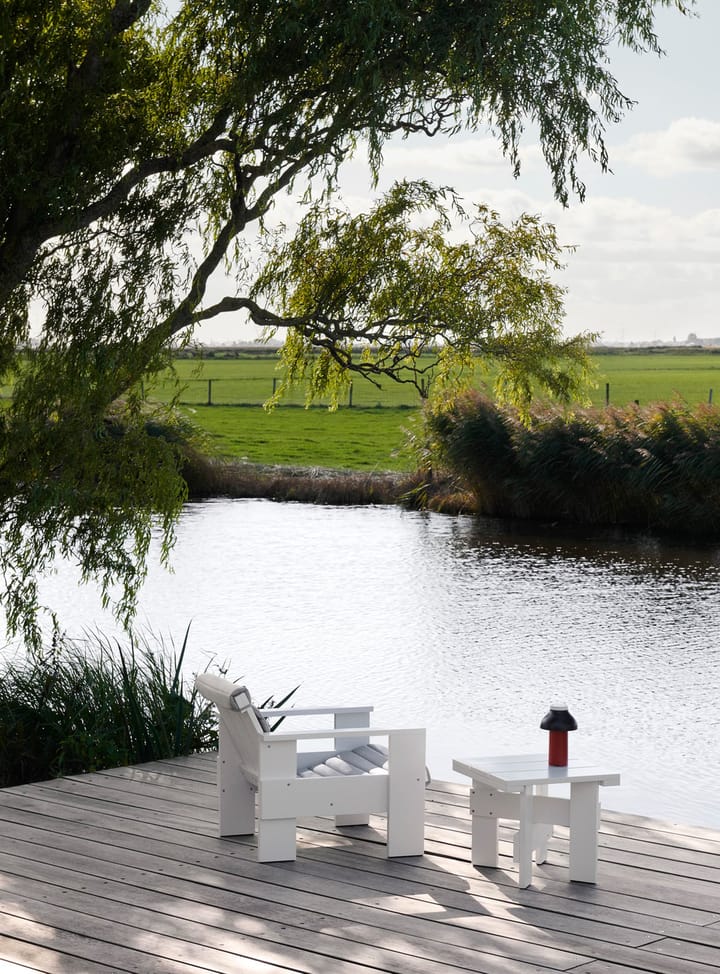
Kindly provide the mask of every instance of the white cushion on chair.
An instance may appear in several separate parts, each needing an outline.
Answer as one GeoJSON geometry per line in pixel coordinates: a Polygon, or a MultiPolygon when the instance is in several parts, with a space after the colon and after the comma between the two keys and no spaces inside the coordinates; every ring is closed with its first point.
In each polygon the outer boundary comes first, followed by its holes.
{"type": "Polygon", "coordinates": [[[304,778],[360,775],[365,773],[376,774],[387,774],[388,749],[380,745],[364,745],[349,751],[342,752],[313,767],[300,772],[299,776],[304,778]]]}
{"type": "Polygon", "coordinates": [[[270,733],[272,729],[267,719],[260,711],[257,707],[253,705],[253,710],[260,726],[261,730],[265,733],[270,733]]]}
{"type": "MultiPolygon", "coordinates": [[[[361,746],[341,755],[349,762],[354,764],[371,774],[387,773],[389,751],[385,746],[372,744],[361,746]]],[[[425,767],[425,782],[428,786],[432,779],[429,769],[425,767]]]]}
{"type": "Polygon", "coordinates": [[[246,686],[236,686],[234,693],[234,698],[236,699],[244,694],[251,706],[262,732],[267,733],[271,732],[271,728],[269,723],[266,718],[257,707],[252,703],[252,699],[249,691],[246,686]]]}

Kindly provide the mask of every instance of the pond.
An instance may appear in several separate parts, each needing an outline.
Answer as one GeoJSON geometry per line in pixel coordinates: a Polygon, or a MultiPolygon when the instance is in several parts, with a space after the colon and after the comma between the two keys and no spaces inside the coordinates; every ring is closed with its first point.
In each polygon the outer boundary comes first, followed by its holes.
{"type": "MultiPolygon", "coordinates": [[[[299,686],[296,703],[374,703],[376,724],[428,727],[428,763],[435,778],[453,780],[451,757],[485,753],[547,750],[547,737],[538,724],[552,702],[566,702],[580,725],[570,738],[570,751],[622,772],[622,786],[604,791],[604,806],[692,824],[720,825],[716,783],[720,778],[720,645],[720,548],[688,548],[639,537],[576,537],[551,527],[542,529],[486,519],[400,511],[396,508],[333,508],[250,500],[216,501],[187,505],[179,527],[172,574],[154,566],[143,591],[139,622],[179,645],[190,622],[188,673],[227,661],[229,677],[247,682],[257,699],[299,686]]],[[[95,625],[110,630],[96,593],[81,585],[67,565],[43,585],[43,597],[63,607],[62,622],[71,635],[95,625]]]]}

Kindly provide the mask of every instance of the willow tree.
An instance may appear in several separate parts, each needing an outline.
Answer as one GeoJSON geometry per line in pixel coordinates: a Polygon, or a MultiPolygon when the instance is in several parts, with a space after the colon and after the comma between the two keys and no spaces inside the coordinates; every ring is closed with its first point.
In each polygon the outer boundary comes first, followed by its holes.
{"type": "MultiPolygon", "coordinates": [[[[490,126],[516,173],[519,169],[519,142],[528,121],[537,130],[557,198],[584,194],[577,164],[586,155],[605,168],[604,126],[618,120],[631,104],[609,70],[610,44],[657,52],[655,9],[671,5],[686,13],[693,0],[482,0],[349,0],[343,5],[314,0],[178,0],[166,9],[151,0],[6,0],[0,7],[0,380],[13,384],[14,396],[0,418],[0,541],[8,622],[34,635],[37,574],[57,552],[73,558],[109,592],[117,584],[120,615],[128,615],[142,576],[153,517],[159,517],[168,547],[184,491],[172,445],[148,435],[138,381],[164,365],[170,347],[202,320],[245,307],[254,321],[285,330],[300,358],[317,346],[338,368],[392,375],[408,361],[395,353],[398,332],[373,317],[374,361],[349,353],[358,321],[302,302],[305,285],[293,270],[293,254],[285,248],[269,255],[279,279],[251,273],[246,247],[279,194],[318,185],[329,199],[342,162],[360,145],[368,147],[370,169],[378,175],[386,140],[411,133],[444,134],[490,126]],[[232,285],[224,299],[208,301],[208,283],[220,268],[229,268],[232,285]]],[[[321,250],[342,242],[335,215],[314,228],[321,250]]],[[[516,382],[533,359],[516,344],[516,382]]],[[[472,344],[472,320],[462,326],[472,344]]]]}
{"type": "Polygon", "coordinates": [[[580,389],[587,370],[587,334],[566,338],[562,333],[563,291],[553,280],[553,273],[561,268],[563,254],[554,227],[527,213],[509,225],[502,224],[497,213],[482,205],[467,214],[452,190],[417,181],[397,183],[369,212],[357,215],[332,207],[314,207],[300,223],[292,241],[270,248],[267,260],[252,289],[251,298],[226,299],[226,306],[245,307],[272,334],[281,324],[287,333],[281,353],[286,375],[276,394],[279,399],[291,384],[304,383],[309,399],[329,393],[334,402],[355,373],[377,384],[382,377],[413,385],[425,399],[431,383],[442,393],[470,378],[476,357],[495,366],[497,393],[525,407],[536,384],[566,402],[580,389]],[[283,309],[280,317],[266,310],[268,301],[283,309]]]}

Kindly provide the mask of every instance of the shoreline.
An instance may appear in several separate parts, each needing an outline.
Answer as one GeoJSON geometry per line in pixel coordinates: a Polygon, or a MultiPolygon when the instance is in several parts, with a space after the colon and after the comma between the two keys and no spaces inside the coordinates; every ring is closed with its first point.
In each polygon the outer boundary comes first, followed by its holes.
{"type": "Polygon", "coordinates": [[[231,461],[203,458],[201,462],[196,459],[185,467],[183,474],[188,486],[188,500],[201,500],[213,497],[254,498],[332,505],[397,505],[412,509],[423,509],[452,514],[478,513],[472,495],[448,475],[437,476],[430,472],[362,471],[314,466],[308,467],[255,463],[248,461],[231,461]]]}
{"type": "Polygon", "coordinates": [[[404,509],[453,515],[476,515],[505,526],[511,534],[549,534],[575,538],[602,538],[607,541],[627,540],[684,547],[717,548],[720,539],[710,534],[702,538],[695,534],[651,528],[639,523],[596,523],[579,521],[549,513],[545,518],[515,516],[484,508],[482,503],[460,479],[447,471],[364,471],[316,466],[307,467],[195,456],[187,460],[183,475],[188,487],[188,502],[215,498],[256,499],[334,506],[394,505],[404,509]]]}

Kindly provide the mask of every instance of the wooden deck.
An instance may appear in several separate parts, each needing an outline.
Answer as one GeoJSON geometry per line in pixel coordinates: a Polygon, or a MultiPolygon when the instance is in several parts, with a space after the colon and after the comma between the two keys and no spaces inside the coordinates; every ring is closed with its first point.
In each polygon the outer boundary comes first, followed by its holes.
{"type": "MultiPolygon", "coordinates": [[[[503,844],[503,869],[481,870],[469,866],[469,822],[466,786],[434,783],[427,793],[426,855],[412,859],[387,861],[379,832],[370,827],[337,831],[325,820],[303,822],[297,863],[260,865],[249,840],[215,838],[215,756],[204,755],[0,791],[0,972],[179,974],[305,972],[312,974],[457,974],[464,971],[510,974],[541,974],[570,971],[580,974],[709,974],[720,971],[720,833],[705,829],[675,827],[635,816],[603,812],[598,886],[567,883],[567,841],[562,832],[553,839],[548,863],[536,868],[532,887],[518,891],[508,841],[503,844]]],[[[505,841],[513,835],[509,824],[503,830],[505,841]]]]}

